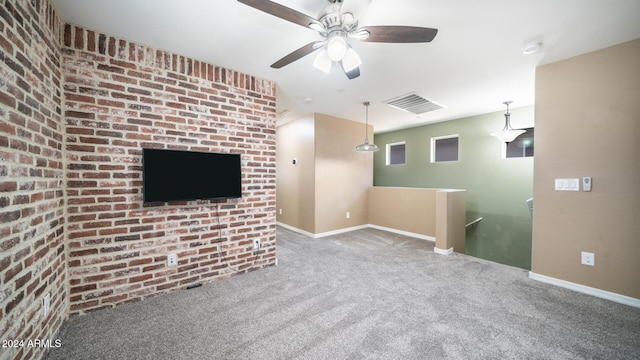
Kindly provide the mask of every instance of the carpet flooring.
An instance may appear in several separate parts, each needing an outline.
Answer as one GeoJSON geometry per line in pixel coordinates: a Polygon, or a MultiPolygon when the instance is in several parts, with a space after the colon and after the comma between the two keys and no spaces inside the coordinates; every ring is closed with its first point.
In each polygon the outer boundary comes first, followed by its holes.
{"type": "Polygon", "coordinates": [[[445,256],[433,253],[433,243],[373,229],[365,229],[319,239],[312,239],[280,227],[277,231],[278,265],[207,284],[195,289],[174,291],[139,302],[71,318],[65,322],[58,336],[63,346],[51,350],[46,359],[469,359],[640,359],[640,309],[608,301],[528,279],[527,271],[460,254],[445,256]]]}

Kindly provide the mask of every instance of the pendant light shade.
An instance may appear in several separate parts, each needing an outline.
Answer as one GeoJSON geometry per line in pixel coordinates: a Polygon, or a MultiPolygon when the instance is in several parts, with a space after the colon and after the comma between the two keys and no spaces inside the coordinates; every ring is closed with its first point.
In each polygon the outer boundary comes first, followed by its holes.
{"type": "Polygon", "coordinates": [[[366,113],[365,138],[364,143],[360,144],[361,145],[356,146],[356,151],[361,152],[374,152],[379,150],[379,149],[375,144],[371,143],[369,143],[368,136],[368,106],[371,104],[367,101],[363,103],[364,107],[365,105],[366,113]]]}
{"type": "Polygon", "coordinates": [[[490,135],[495,137],[499,139],[504,142],[511,142],[520,135],[526,132],[526,130],[518,129],[513,129],[510,124],[510,120],[509,105],[513,101],[506,101],[502,103],[507,106],[507,112],[503,115],[505,115],[505,124],[504,128],[500,131],[491,133],[490,135]]]}
{"type": "Polygon", "coordinates": [[[341,61],[344,57],[347,51],[348,47],[344,34],[338,33],[330,37],[327,43],[326,48],[328,55],[331,60],[336,62],[341,61]]]}
{"type": "Polygon", "coordinates": [[[331,70],[333,62],[332,61],[329,57],[326,49],[322,49],[315,59],[313,65],[316,68],[322,71],[327,74],[329,74],[331,70]]]}
{"type": "Polygon", "coordinates": [[[360,58],[354,50],[350,47],[349,46],[344,57],[342,60],[342,66],[344,71],[348,73],[349,72],[357,68],[361,65],[361,60],[360,58]]]}
{"type": "Polygon", "coordinates": [[[348,73],[358,68],[362,63],[360,58],[354,49],[346,42],[344,34],[338,34],[332,35],[332,36],[317,55],[313,63],[314,67],[328,74],[330,73],[333,63],[336,62],[340,63],[345,73],[348,73]]]}

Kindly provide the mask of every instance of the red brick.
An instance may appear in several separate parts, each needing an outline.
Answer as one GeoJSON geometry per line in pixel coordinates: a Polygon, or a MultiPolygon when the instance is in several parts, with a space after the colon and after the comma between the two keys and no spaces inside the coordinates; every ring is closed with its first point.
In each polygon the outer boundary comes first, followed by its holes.
{"type": "Polygon", "coordinates": [[[22,263],[18,263],[4,272],[4,274],[3,279],[5,283],[7,283],[16,275],[23,269],[23,267],[22,263]]]}
{"type": "Polygon", "coordinates": [[[91,52],[95,52],[96,48],[95,39],[95,32],[91,30],[87,30],[87,51],[91,52]]]}
{"type": "Polygon", "coordinates": [[[76,27],[75,30],[75,42],[74,44],[75,48],[79,49],[83,49],[84,47],[84,32],[82,28],[76,27]]]}
{"type": "Polygon", "coordinates": [[[6,306],[5,307],[5,311],[7,314],[11,313],[14,307],[16,306],[23,300],[24,296],[24,291],[20,291],[14,295],[12,300],[8,302],[6,306]]]}
{"type": "MultiPolygon", "coordinates": [[[[224,239],[231,261],[243,271],[255,269],[249,238],[262,237],[264,248],[273,253],[274,245],[267,245],[275,232],[273,210],[276,193],[264,191],[275,183],[275,106],[274,87],[271,83],[212,65],[74,26],[65,26],[62,44],[69,49],[44,61],[35,79],[43,76],[65,93],[57,101],[40,92],[31,95],[40,103],[55,104],[36,113],[30,110],[37,104],[26,96],[27,89],[37,89],[37,84],[23,81],[11,84],[0,95],[0,102],[13,109],[19,103],[28,104],[12,114],[9,122],[0,123],[7,144],[24,152],[16,161],[24,163],[23,176],[56,178],[47,190],[37,192],[35,179],[0,182],[0,190],[11,203],[26,210],[18,213],[6,211],[0,217],[17,222],[16,215],[26,216],[33,227],[49,221],[54,228],[50,234],[34,235],[33,243],[39,250],[30,255],[22,251],[12,254],[23,259],[23,266],[39,266],[52,259],[41,274],[43,286],[35,287],[30,268],[19,269],[7,259],[0,260],[0,265],[11,270],[2,271],[2,277],[11,276],[12,285],[24,286],[41,294],[48,290],[47,280],[69,269],[70,279],[57,278],[56,282],[66,281],[76,295],[68,295],[71,313],[80,313],[129,302],[206,278],[212,280],[223,277],[218,270],[227,264],[221,261],[218,246],[209,242],[217,241],[217,228],[210,215],[216,208],[231,236],[224,239]],[[218,205],[207,201],[177,202],[150,209],[142,208],[140,146],[149,146],[202,151],[232,151],[245,154],[246,196],[241,200],[218,205]],[[55,220],[47,218],[57,204],[68,207],[67,243],[63,243],[63,207],[55,220]],[[168,248],[180,254],[180,267],[166,268],[166,252],[168,248]],[[248,209],[266,215],[242,218],[248,209]],[[15,136],[18,126],[29,137],[20,139],[15,136]],[[233,136],[219,133],[224,129],[233,129],[233,136]],[[185,245],[193,249],[189,253],[177,247],[185,245]],[[240,121],[230,111],[242,113],[240,121]],[[62,74],[53,62],[62,63],[62,74]],[[215,121],[202,116],[220,116],[215,121]],[[91,268],[85,266],[95,262],[101,264],[91,268]],[[121,293],[110,293],[116,285],[121,293]],[[254,123],[237,126],[238,121],[254,123]],[[89,62],[93,69],[82,69],[89,62]],[[66,178],[61,178],[66,163],[66,178]],[[67,109],[63,116],[57,109],[67,109]],[[116,108],[122,113],[109,113],[116,108]]],[[[26,73],[33,69],[19,59],[7,64],[9,68],[26,73]]],[[[1,242],[2,250],[13,248],[24,234],[1,242]]],[[[26,298],[26,293],[2,310],[5,315],[26,298]]],[[[50,29],[51,41],[55,42],[56,29],[50,29]]],[[[29,319],[24,328],[37,328],[29,319]]],[[[7,39],[16,38],[16,34],[8,33],[7,39]]],[[[12,234],[2,233],[4,240],[12,234]]],[[[24,20],[24,26],[34,22],[24,20]]]]}

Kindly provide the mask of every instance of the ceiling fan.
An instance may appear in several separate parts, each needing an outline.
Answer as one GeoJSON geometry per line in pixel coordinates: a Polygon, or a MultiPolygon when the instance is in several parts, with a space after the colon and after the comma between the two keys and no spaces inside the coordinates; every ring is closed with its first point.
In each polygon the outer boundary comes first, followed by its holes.
{"type": "Polygon", "coordinates": [[[322,9],[316,19],[292,9],[269,0],[238,0],[239,2],[269,14],[316,31],[322,36],[322,40],[315,41],[305,45],[285,56],[271,65],[272,68],[279,69],[309,54],[321,49],[314,61],[314,66],[328,74],[334,62],[339,62],[343,70],[349,79],[357,78],[360,74],[359,67],[362,61],[347,41],[347,37],[367,42],[394,43],[412,43],[429,42],[433,40],[437,33],[438,29],[408,26],[368,26],[358,27],[358,21],[354,13],[368,5],[371,0],[328,0],[329,4],[322,9]]]}

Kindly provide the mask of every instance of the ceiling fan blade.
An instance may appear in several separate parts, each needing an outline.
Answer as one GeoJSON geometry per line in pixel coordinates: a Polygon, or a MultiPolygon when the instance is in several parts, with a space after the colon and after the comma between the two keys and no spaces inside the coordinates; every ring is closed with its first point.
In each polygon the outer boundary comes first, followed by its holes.
{"type": "Polygon", "coordinates": [[[285,56],[271,65],[272,68],[278,69],[283,67],[311,53],[321,48],[325,41],[315,41],[305,45],[298,49],[285,56]]]}
{"type": "Polygon", "coordinates": [[[269,14],[302,26],[307,27],[313,23],[320,24],[316,19],[292,9],[271,1],[265,0],[238,0],[239,2],[269,14]]]}
{"type": "Polygon", "coordinates": [[[351,80],[352,79],[354,79],[360,76],[360,72],[359,67],[356,67],[356,68],[350,71],[349,72],[345,71],[346,76],[351,80]]]}
{"type": "Polygon", "coordinates": [[[438,31],[437,29],[429,28],[406,26],[366,26],[358,29],[358,31],[364,30],[369,32],[369,37],[361,40],[368,42],[397,43],[410,43],[429,42],[433,40],[438,31]]]}

